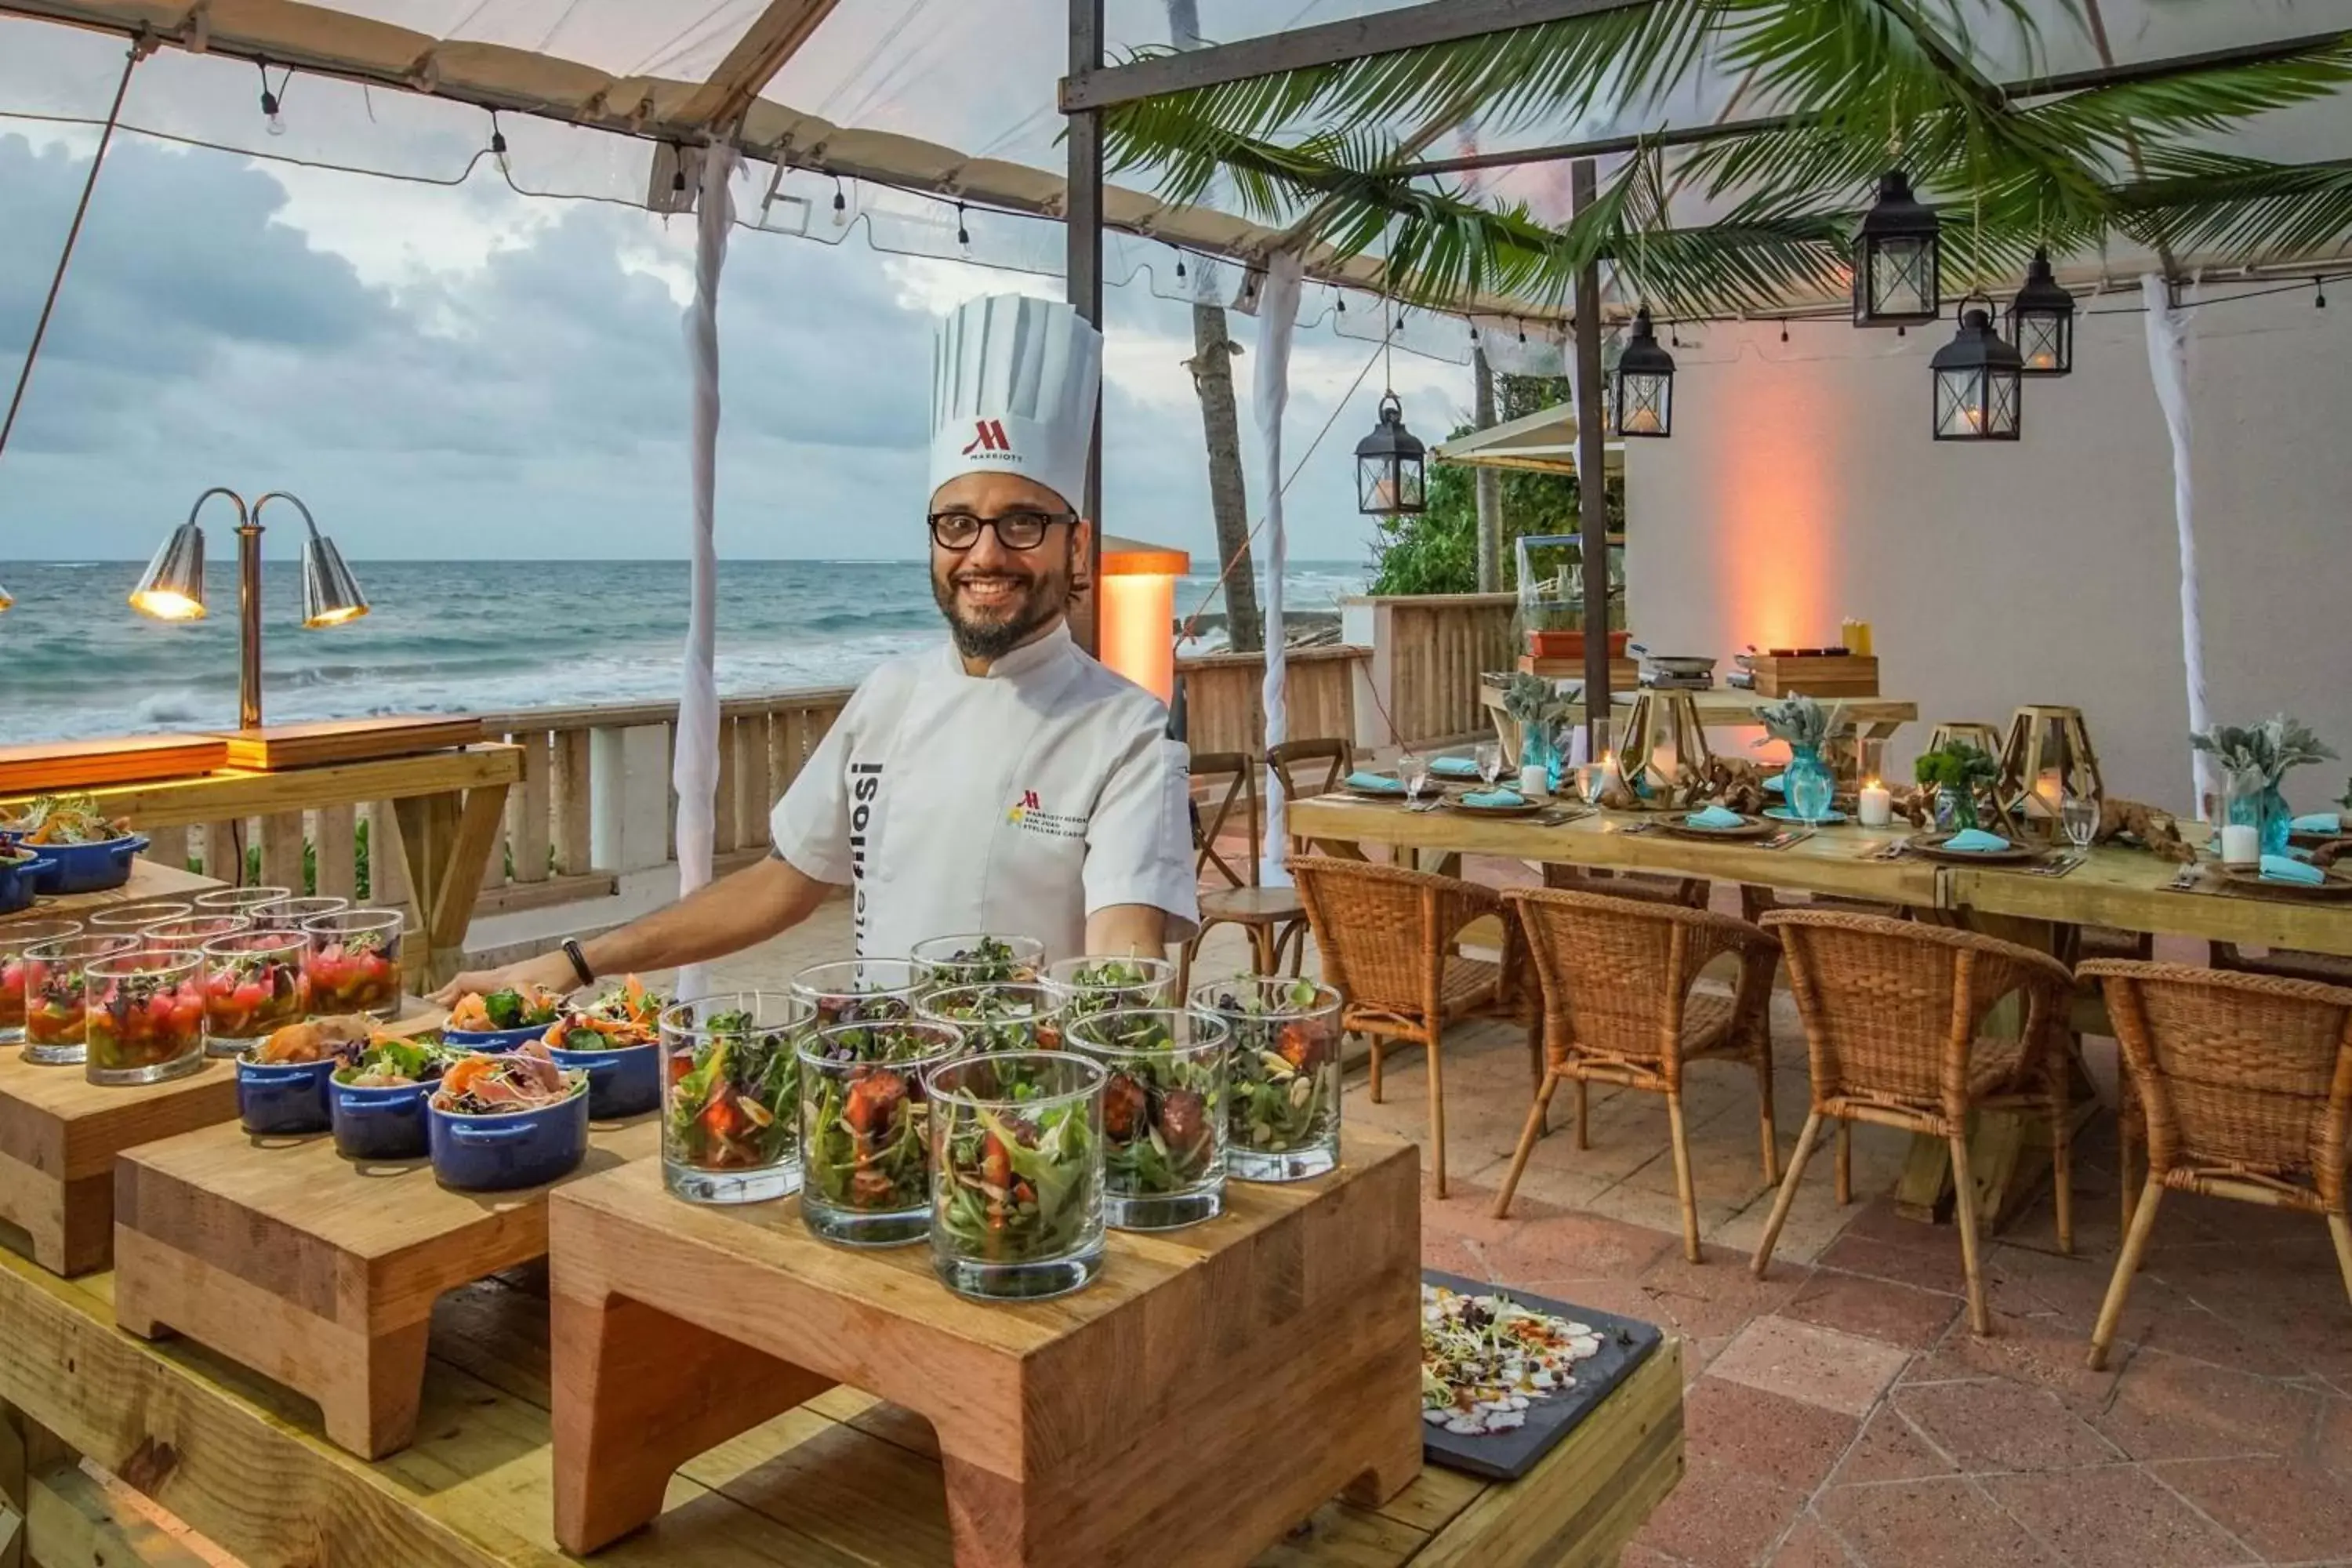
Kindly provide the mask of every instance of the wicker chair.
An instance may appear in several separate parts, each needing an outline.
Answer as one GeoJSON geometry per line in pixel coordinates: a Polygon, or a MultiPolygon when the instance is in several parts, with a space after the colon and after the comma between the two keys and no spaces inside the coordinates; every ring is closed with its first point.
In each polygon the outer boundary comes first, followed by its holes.
{"type": "MultiPolygon", "coordinates": [[[[1971,1325],[1979,1336],[1991,1331],[1979,1268],[1977,1205],[1967,1138],[1970,1114],[1988,1109],[2045,1113],[2052,1128],[2058,1235],[2062,1251],[2073,1252],[2071,1138],[2067,1103],[2069,1053],[2062,1045],[2074,975],[2048,954],[1969,932],[1859,914],[1791,910],[1766,914],[1761,924],[1780,937],[1809,1042],[1811,1107],[1753,1261],[1754,1274],[1763,1277],[1824,1120],[1867,1121],[1944,1138],[1949,1146],[1971,1325]],[[2024,1028],[2018,1038],[1981,1038],[1986,1014],[2004,996],[2023,992],[2024,1028]]],[[[1837,1198],[1851,1201],[1850,1163],[1841,1138],[1837,1198]]]]}
{"type": "MultiPolygon", "coordinates": [[[[2236,943],[2215,941],[2208,945],[2211,967],[2223,971],[2299,980],[2333,986],[2352,986],[2352,957],[2288,949],[2271,949],[2259,955],[2245,954],[2236,943]]],[[[2140,953],[2129,955],[2146,959],[2149,954],[2140,953]]]]}
{"type": "Polygon", "coordinates": [[[1217,925],[1236,925],[1247,931],[1257,973],[1279,973],[1286,950],[1290,974],[1299,973],[1307,929],[1305,911],[1294,889],[1259,886],[1257,855],[1260,818],[1257,787],[1260,764],[1244,752],[1198,753],[1190,765],[1193,781],[1223,781],[1222,790],[1212,789],[1213,808],[1205,825],[1195,814],[1196,879],[1215,876],[1226,884],[1200,894],[1200,929],[1185,945],[1180,960],[1179,996],[1188,995],[1191,971],[1202,940],[1217,925]],[[1238,807],[1248,834],[1248,849],[1229,858],[1219,842],[1238,807]]]}
{"type": "Polygon", "coordinates": [[[1381,865],[1318,857],[1300,857],[1290,864],[1321,955],[1323,978],[1346,997],[1341,1027],[1366,1035],[1370,1048],[1370,1096],[1381,1102],[1383,1043],[1391,1040],[1419,1044],[1427,1051],[1430,1131],[1436,1196],[1447,1194],[1442,1068],[1444,1030],[1450,1025],[1474,1017],[1508,1015],[1518,1004],[1509,975],[1517,968],[1517,943],[1506,917],[1506,947],[1501,964],[1465,958],[1453,951],[1462,929],[1483,917],[1506,915],[1496,889],[1451,878],[1381,865]]]}
{"type": "Polygon", "coordinates": [[[1711,892],[1707,879],[1621,871],[1561,863],[1545,863],[1541,868],[1544,888],[1555,890],[1588,893],[1696,910],[1706,909],[1711,892]]]}
{"type": "Polygon", "coordinates": [[[2081,972],[2103,983],[2128,1073],[2137,1120],[2144,1120],[2149,1168],[2093,1335],[2089,1366],[2102,1368],[2166,1190],[2179,1190],[2293,1209],[2326,1217],[2347,1292],[2352,1297],[2352,1218],[2347,1218],[2347,1157],[2352,1157],[2352,990],[2275,976],[2229,973],[2175,964],[2095,960],[2081,972]]]}
{"type": "Polygon", "coordinates": [[[1701,1258],[1696,1211],[1683,1113],[1684,1070],[1689,1063],[1706,1058],[1745,1062],[1757,1071],[1763,1169],[1768,1184],[1779,1179],[1769,1012],[1779,947],[1766,932],[1736,919],[1681,906],[1580,892],[1516,889],[1505,896],[1519,920],[1542,994],[1545,1072],[1492,1213],[1505,1217],[1559,1083],[1574,1086],[1577,1148],[1588,1149],[1587,1085],[1597,1080],[1665,1096],[1686,1257],[1695,1263],[1701,1258]],[[1714,959],[1736,952],[1741,962],[1732,998],[1692,992],[1698,975],[1714,959]]]}

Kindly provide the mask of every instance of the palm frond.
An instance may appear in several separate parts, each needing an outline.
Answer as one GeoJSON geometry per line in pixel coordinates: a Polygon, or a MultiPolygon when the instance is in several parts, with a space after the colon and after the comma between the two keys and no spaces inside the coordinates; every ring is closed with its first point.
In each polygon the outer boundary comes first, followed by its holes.
{"type": "Polygon", "coordinates": [[[2288,165],[2221,153],[2174,149],[2148,158],[2148,179],[2126,184],[2116,192],[2119,227],[2152,248],[2161,244],[2183,254],[2222,255],[2250,262],[2272,261],[2337,252],[2352,240],[2352,159],[2288,165]]]}

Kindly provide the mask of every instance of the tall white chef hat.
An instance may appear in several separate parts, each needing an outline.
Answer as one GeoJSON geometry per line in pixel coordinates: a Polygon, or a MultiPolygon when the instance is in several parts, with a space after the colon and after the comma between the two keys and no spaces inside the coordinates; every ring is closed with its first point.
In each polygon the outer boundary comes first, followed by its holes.
{"type": "Polygon", "coordinates": [[[1082,506],[1100,378],[1102,335],[1068,304],[1013,294],[968,300],[941,321],[935,341],[930,479],[933,490],[962,473],[1002,470],[1028,478],[1057,492],[1074,511],[1082,506]]]}

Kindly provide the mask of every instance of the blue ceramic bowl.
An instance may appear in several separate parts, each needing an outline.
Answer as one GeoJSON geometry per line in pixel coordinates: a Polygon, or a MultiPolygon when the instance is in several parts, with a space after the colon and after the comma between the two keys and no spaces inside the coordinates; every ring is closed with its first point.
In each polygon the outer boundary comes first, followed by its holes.
{"type": "Polygon", "coordinates": [[[576,1169],[587,1152],[590,1118],[589,1097],[584,1091],[551,1106],[491,1115],[454,1114],[428,1105],[428,1141],[434,1172],[443,1185],[461,1191],[494,1191],[534,1186],[556,1180],[576,1169]]]}
{"type": "Polygon", "coordinates": [[[236,1060],[236,1092],[241,1124],[248,1133],[278,1135],[312,1133],[329,1131],[331,1124],[329,1099],[333,1070],[341,1064],[337,1058],[310,1062],[262,1064],[242,1059],[236,1060]]]}
{"type": "Polygon", "coordinates": [[[352,1086],[331,1082],[327,1089],[334,1140],[339,1152],[353,1160],[393,1161],[425,1157],[428,1152],[427,1100],[439,1087],[438,1080],[395,1086],[352,1086]]]}
{"type": "Polygon", "coordinates": [[[40,874],[36,889],[45,895],[72,894],[110,889],[127,883],[134,857],[150,844],[146,836],[132,835],[112,840],[86,844],[40,846],[38,852],[52,862],[51,868],[40,874]]]}
{"type": "Polygon", "coordinates": [[[551,1049],[550,1055],[560,1068],[585,1071],[589,1078],[590,1116],[596,1120],[618,1120],[655,1110],[661,1100],[660,1049],[656,1043],[614,1049],[592,1050],[551,1049]]]}
{"type": "Polygon", "coordinates": [[[530,1041],[542,1038],[553,1024],[503,1030],[483,1031],[443,1028],[442,1037],[446,1044],[478,1053],[496,1053],[508,1051],[530,1041]]]}
{"type": "Polygon", "coordinates": [[[12,914],[29,907],[33,901],[40,878],[54,868],[56,860],[45,856],[37,856],[26,861],[0,861],[0,915],[12,914]]]}

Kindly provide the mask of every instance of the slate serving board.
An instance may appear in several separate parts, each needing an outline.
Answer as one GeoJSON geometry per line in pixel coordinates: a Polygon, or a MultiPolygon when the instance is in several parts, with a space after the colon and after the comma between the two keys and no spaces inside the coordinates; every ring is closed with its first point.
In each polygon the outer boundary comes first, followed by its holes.
{"type": "Polygon", "coordinates": [[[1576,1386],[1549,1398],[1530,1400],[1523,1426],[1484,1436],[1457,1435],[1423,1421],[1424,1458],[1428,1462],[1494,1480],[1512,1481],[1523,1476],[1655,1350],[1663,1339],[1661,1329],[1649,1323],[1442,1271],[1423,1269],[1423,1282],[1467,1295],[1501,1294],[1529,1310],[1591,1325],[1601,1332],[1602,1345],[1599,1355],[1575,1364],[1576,1386]]]}

